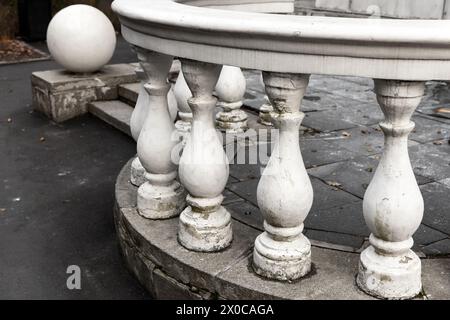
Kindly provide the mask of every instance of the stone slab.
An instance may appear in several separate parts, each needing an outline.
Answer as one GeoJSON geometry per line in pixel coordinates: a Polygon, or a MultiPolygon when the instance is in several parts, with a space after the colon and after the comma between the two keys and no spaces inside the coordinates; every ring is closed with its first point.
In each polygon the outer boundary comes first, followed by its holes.
{"type": "Polygon", "coordinates": [[[258,207],[247,201],[237,202],[225,205],[227,209],[235,220],[239,221],[244,224],[252,227],[258,230],[263,231],[263,223],[264,219],[258,207]]]}
{"type": "MultiPolygon", "coordinates": [[[[338,185],[340,189],[342,189],[362,199],[367,188],[379,163],[379,156],[362,156],[346,161],[339,162],[308,169],[309,174],[322,180],[323,181],[338,185]]],[[[416,179],[419,185],[422,185],[433,181],[431,179],[416,174],[416,179]]]]}
{"type": "Polygon", "coordinates": [[[96,116],[117,129],[130,136],[131,136],[130,125],[130,121],[133,110],[133,108],[126,104],[117,100],[112,101],[101,101],[93,102],[88,104],[88,108],[90,113],[96,116]]]}
{"type": "MultiPolygon", "coordinates": [[[[345,234],[362,237],[368,237],[370,233],[365,223],[362,210],[362,201],[346,204],[340,206],[336,206],[323,209],[318,209],[312,208],[305,222],[305,227],[309,229],[319,230],[331,232],[338,234],[345,234]]],[[[334,241],[328,241],[332,243],[334,241]]]]}
{"type": "Polygon", "coordinates": [[[329,132],[339,130],[352,128],[358,125],[355,123],[341,119],[340,117],[337,117],[328,111],[322,111],[318,112],[310,112],[306,113],[302,125],[320,132],[329,132]]]}
{"type": "Polygon", "coordinates": [[[86,113],[88,108],[87,104],[94,101],[109,100],[114,100],[118,98],[118,85],[126,83],[135,82],[137,81],[133,66],[129,64],[119,64],[115,65],[107,65],[99,71],[93,74],[85,75],[80,75],[67,72],[63,70],[53,70],[36,72],[32,73],[31,80],[34,108],[43,113],[56,122],[62,122],[80,115],[86,113]]]}
{"type": "Polygon", "coordinates": [[[416,125],[415,129],[410,133],[410,139],[422,143],[424,143],[450,139],[450,123],[448,124],[442,122],[435,119],[427,118],[419,115],[412,118],[416,125]]]}
{"type": "MultiPolygon", "coordinates": [[[[351,203],[359,202],[360,199],[342,190],[332,187],[313,177],[311,179],[314,192],[314,200],[312,210],[318,210],[332,208],[345,205],[351,203]]],[[[254,205],[257,206],[256,192],[259,179],[254,179],[232,184],[228,188],[241,197],[250,202],[254,205]]]]}
{"type": "Polygon", "coordinates": [[[310,229],[306,229],[305,234],[310,240],[323,242],[325,247],[329,248],[333,246],[329,244],[337,245],[334,248],[338,249],[341,245],[342,251],[351,251],[355,252],[361,248],[366,238],[362,237],[348,234],[331,232],[319,230],[310,229]]]}
{"type": "Polygon", "coordinates": [[[136,102],[139,94],[140,88],[141,87],[140,83],[136,82],[137,83],[130,83],[121,85],[118,87],[118,91],[119,99],[134,107],[134,105],[136,102]]]}
{"type": "Polygon", "coordinates": [[[340,142],[332,139],[327,140],[319,135],[301,134],[300,139],[300,146],[304,162],[306,168],[309,168],[323,165],[348,160],[356,157],[360,155],[351,149],[343,148],[340,142]]]}
{"type": "Polygon", "coordinates": [[[450,249],[449,251],[450,245],[450,238],[446,238],[435,242],[426,246],[422,247],[422,251],[428,256],[443,255],[450,255],[450,249]]]}
{"type": "Polygon", "coordinates": [[[444,142],[439,144],[429,143],[412,146],[409,149],[410,156],[413,168],[415,173],[425,177],[427,177],[434,181],[442,180],[450,177],[450,144],[444,142]]]}
{"type": "Polygon", "coordinates": [[[425,207],[425,211],[423,219],[423,223],[432,228],[440,231],[446,234],[446,235],[450,235],[450,216],[449,212],[450,204],[450,188],[442,184],[438,183],[429,183],[421,187],[422,194],[424,199],[425,207]]]}

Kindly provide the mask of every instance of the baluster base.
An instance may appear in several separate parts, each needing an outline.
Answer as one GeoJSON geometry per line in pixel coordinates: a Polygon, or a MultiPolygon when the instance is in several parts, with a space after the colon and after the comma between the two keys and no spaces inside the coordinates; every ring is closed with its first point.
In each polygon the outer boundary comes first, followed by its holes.
{"type": "Polygon", "coordinates": [[[242,106],[242,102],[232,103],[220,102],[216,105],[224,111],[217,112],[216,119],[217,126],[221,131],[225,131],[229,133],[235,133],[237,134],[245,132],[248,128],[248,123],[247,121],[248,117],[245,111],[238,109],[242,106]]]}
{"type": "Polygon", "coordinates": [[[138,187],[145,183],[145,170],[140,161],[138,157],[135,157],[131,164],[131,172],[130,181],[133,185],[138,187]]]}
{"type": "MultiPolygon", "coordinates": [[[[232,238],[231,214],[223,207],[212,202],[217,203],[216,199],[196,199],[188,196],[187,201],[190,205],[180,214],[178,238],[180,243],[186,248],[193,251],[204,252],[214,252],[219,251],[227,247],[231,244],[232,238]]],[[[219,201],[221,204],[222,198],[219,201]]]]}
{"type": "Polygon", "coordinates": [[[357,278],[357,284],[362,290],[368,294],[378,298],[389,299],[412,299],[420,293],[422,288],[421,275],[421,260],[411,249],[398,256],[391,256],[378,254],[372,245],[362,252],[360,259],[359,271],[357,278]]]}
{"type": "Polygon", "coordinates": [[[272,122],[271,121],[272,117],[271,116],[271,112],[273,112],[273,108],[272,105],[268,104],[265,104],[260,107],[259,120],[260,123],[267,126],[273,126],[272,122]]]}
{"type": "MultiPolygon", "coordinates": [[[[180,213],[186,206],[185,201],[186,194],[184,188],[176,181],[174,181],[170,184],[166,186],[164,185],[153,185],[148,181],[140,186],[138,190],[137,203],[138,211],[140,215],[146,218],[155,220],[172,218],[179,215],[180,213]]],[[[148,173],[146,173],[145,178],[147,180],[148,173]]]]}
{"type": "Polygon", "coordinates": [[[266,231],[258,236],[255,242],[253,257],[253,269],[257,274],[267,278],[286,281],[299,279],[309,273],[311,269],[311,246],[309,240],[302,234],[288,241],[280,241],[274,240],[266,231]]]}

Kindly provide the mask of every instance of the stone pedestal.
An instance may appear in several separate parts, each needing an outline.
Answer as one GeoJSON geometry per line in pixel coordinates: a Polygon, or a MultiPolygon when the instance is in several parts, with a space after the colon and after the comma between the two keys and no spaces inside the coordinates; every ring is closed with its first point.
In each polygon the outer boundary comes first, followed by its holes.
{"type": "Polygon", "coordinates": [[[118,99],[118,86],[122,84],[136,82],[137,80],[133,65],[129,64],[117,64],[115,65],[107,65],[98,72],[90,74],[76,74],[68,72],[64,70],[52,70],[32,73],[31,79],[33,100],[34,108],[48,116],[52,120],[58,122],[62,122],[86,113],[88,110],[88,104],[95,101],[106,100],[113,100],[118,99]]]}

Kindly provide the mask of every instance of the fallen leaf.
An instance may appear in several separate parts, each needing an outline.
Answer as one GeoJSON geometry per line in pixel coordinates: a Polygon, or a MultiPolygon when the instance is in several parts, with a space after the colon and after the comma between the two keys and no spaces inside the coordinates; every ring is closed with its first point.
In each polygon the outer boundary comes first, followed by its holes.
{"type": "Polygon", "coordinates": [[[329,186],[336,187],[342,187],[342,184],[338,183],[340,182],[332,181],[326,181],[326,182],[329,186]]]}
{"type": "Polygon", "coordinates": [[[443,107],[439,108],[434,109],[434,112],[437,113],[450,113],[450,108],[446,108],[443,107]]]}
{"type": "Polygon", "coordinates": [[[434,141],[433,144],[436,145],[442,145],[443,143],[443,141],[434,141]]]}

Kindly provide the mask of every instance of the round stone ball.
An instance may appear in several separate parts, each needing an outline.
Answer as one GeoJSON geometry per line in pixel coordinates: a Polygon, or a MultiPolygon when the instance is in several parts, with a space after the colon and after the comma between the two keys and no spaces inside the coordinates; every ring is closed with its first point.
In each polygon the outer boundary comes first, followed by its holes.
{"type": "Polygon", "coordinates": [[[110,20],[99,10],[91,6],[85,5],[73,5],[65,8],[58,12],[53,18],[48,26],[47,35],[47,44],[50,52],[54,59],[68,71],[76,73],[91,73],[97,71],[110,61],[115,49],[116,43],[116,34],[113,26],[110,20]]]}

